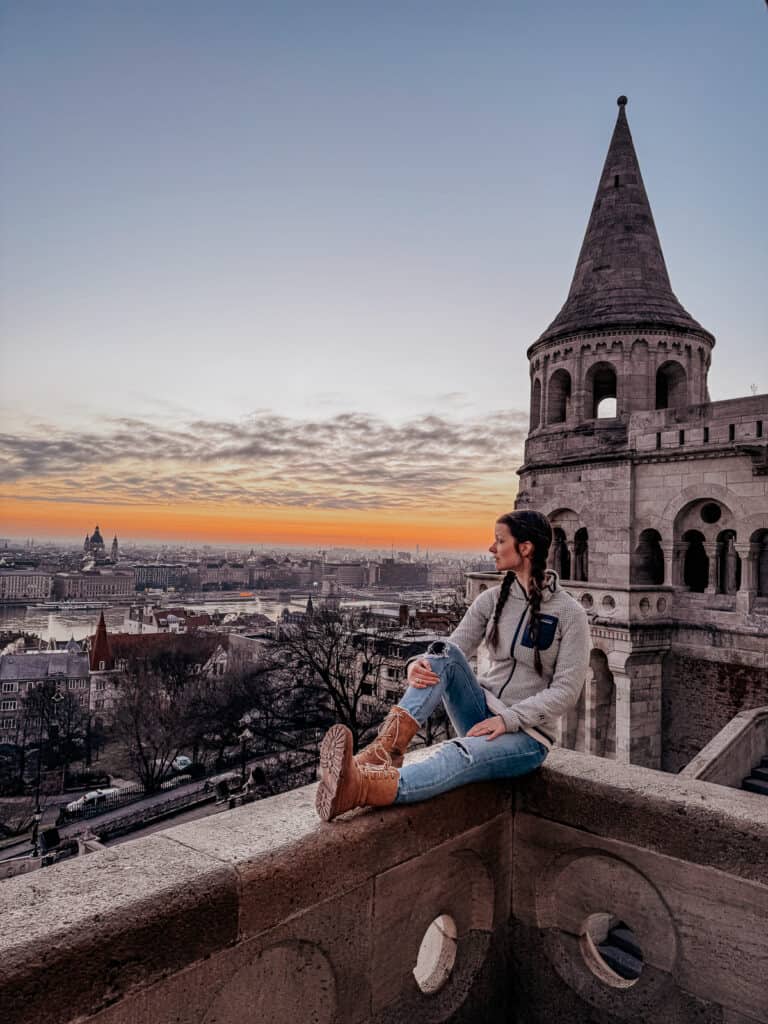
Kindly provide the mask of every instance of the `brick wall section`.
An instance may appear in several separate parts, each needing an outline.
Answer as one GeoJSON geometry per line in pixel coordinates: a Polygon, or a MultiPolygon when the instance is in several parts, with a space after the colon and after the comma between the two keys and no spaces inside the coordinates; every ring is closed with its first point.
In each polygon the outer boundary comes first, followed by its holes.
{"type": "Polygon", "coordinates": [[[768,677],[764,668],[731,663],[715,662],[673,653],[666,658],[664,668],[662,711],[663,754],[662,767],[665,772],[679,772],[739,711],[759,707],[768,703],[768,677]]]}

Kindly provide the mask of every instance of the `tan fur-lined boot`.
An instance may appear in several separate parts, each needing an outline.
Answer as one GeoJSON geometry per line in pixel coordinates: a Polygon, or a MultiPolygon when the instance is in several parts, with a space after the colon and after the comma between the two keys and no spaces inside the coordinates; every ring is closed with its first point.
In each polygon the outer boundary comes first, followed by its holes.
{"type": "Polygon", "coordinates": [[[409,713],[399,706],[393,706],[380,727],[376,738],[354,757],[357,765],[377,765],[402,767],[404,755],[411,741],[420,728],[419,724],[409,713]]]}
{"type": "Polygon", "coordinates": [[[353,756],[353,740],[351,731],[343,725],[335,725],[327,733],[320,748],[320,779],[316,799],[316,810],[321,820],[328,821],[353,808],[365,806],[387,806],[394,802],[397,792],[399,780],[399,771],[391,766],[379,765],[358,765],[353,756]]]}

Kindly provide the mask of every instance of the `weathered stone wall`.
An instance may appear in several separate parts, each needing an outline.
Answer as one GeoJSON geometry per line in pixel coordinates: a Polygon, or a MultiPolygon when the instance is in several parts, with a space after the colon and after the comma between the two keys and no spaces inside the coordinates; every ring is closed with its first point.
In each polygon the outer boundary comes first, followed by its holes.
{"type": "Polygon", "coordinates": [[[0,1000],[4,1020],[22,1024],[397,1024],[414,1021],[497,1024],[659,1024],[759,1024],[768,1020],[768,996],[762,968],[768,957],[768,865],[768,803],[762,797],[567,751],[554,751],[541,771],[517,784],[474,784],[423,804],[361,812],[325,826],[315,819],[311,786],[0,885],[0,1000]],[[627,923],[642,950],[643,970],[636,982],[622,985],[588,945],[592,920],[607,915],[627,923]],[[429,923],[447,914],[456,925],[438,936],[437,974],[447,981],[433,993],[421,991],[412,973],[429,923]]]}
{"type": "Polygon", "coordinates": [[[738,664],[732,661],[713,661],[672,652],[665,660],[662,696],[662,768],[669,772],[679,772],[739,711],[759,707],[768,703],[768,674],[764,666],[738,664]]]}

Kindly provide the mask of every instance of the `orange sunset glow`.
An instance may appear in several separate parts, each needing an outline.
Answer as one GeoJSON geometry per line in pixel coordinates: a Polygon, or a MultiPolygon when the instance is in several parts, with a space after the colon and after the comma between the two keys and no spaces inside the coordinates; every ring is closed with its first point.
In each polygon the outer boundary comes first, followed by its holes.
{"type": "Polygon", "coordinates": [[[38,427],[2,441],[7,481],[1,493],[0,536],[80,538],[95,521],[124,540],[193,541],[313,546],[414,547],[469,550],[486,547],[495,516],[513,507],[525,422],[522,413],[510,412],[458,422],[432,415],[416,418],[396,426],[363,413],[345,414],[322,420],[300,420],[264,413],[239,422],[201,421],[167,430],[139,420],[106,422],[96,431],[38,427]]]}

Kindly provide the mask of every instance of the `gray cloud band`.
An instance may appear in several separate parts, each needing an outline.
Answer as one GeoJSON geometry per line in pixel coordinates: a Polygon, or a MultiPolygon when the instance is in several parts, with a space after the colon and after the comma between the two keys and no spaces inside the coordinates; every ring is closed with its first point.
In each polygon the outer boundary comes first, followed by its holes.
{"type": "Polygon", "coordinates": [[[298,420],[261,412],[239,422],[197,420],[179,428],[164,430],[149,421],[126,419],[108,421],[100,432],[59,432],[53,427],[37,427],[24,436],[0,435],[0,481],[25,485],[25,494],[7,493],[6,498],[68,502],[101,502],[132,504],[163,504],[179,500],[211,503],[250,502],[263,507],[287,506],[334,509],[415,508],[451,494],[469,505],[481,482],[484,496],[493,488],[493,476],[506,478],[498,497],[508,502],[509,480],[519,459],[527,427],[527,414],[513,410],[458,422],[429,414],[396,426],[361,413],[346,413],[327,420],[298,420]]]}

